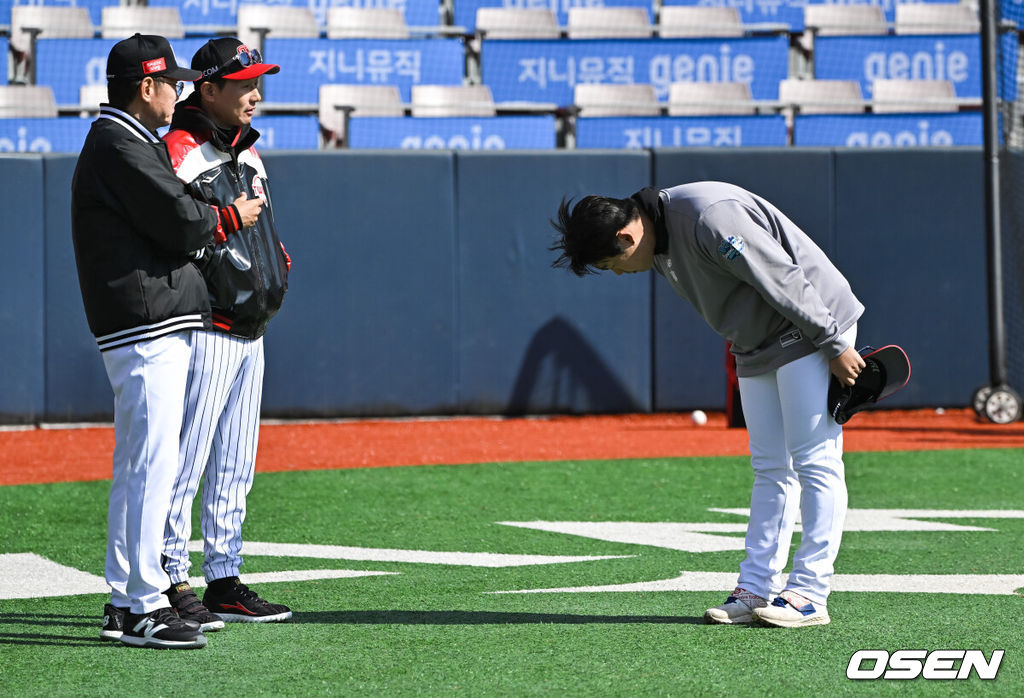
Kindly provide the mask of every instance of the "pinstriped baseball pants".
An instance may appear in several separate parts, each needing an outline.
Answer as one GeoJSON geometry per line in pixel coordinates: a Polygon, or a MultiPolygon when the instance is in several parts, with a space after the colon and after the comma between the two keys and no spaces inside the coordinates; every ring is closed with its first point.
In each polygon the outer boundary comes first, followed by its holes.
{"type": "Polygon", "coordinates": [[[207,581],[238,575],[241,564],[242,528],[246,513],[246,497],[252,486],[259,433],[259,424],[264,368],[263,337],[252,340],[235,337],[219,331],[198,331],[194,333],[192,358],[188,376],[184,418],[181,430],[179,468],[173,491],[164,542],[164,565],[172,583],[187,581],[190,564],[187,544],[192,534],[192,507],[201,480],[202,486],[200,522],[204,544],[203,574],[207,581]]]}

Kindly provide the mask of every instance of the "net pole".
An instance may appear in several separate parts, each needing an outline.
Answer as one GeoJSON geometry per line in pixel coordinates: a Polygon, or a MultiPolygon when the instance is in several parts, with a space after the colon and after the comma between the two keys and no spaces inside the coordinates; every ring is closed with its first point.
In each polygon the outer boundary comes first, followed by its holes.
{"type": "Polygon", "coordinates": [[[990,345],[989,349],[990,379],[992,386],[1004,385],[1007,381],[1006,339],[1004,317],[1003,280],[1001,237],[998,96],[997,86],[998,80],[997,45],[998,39],[997,0],[980,0],[982,57],[983,93],[985,185],[985,214],[987,257],[989,331],[990,345]]]}

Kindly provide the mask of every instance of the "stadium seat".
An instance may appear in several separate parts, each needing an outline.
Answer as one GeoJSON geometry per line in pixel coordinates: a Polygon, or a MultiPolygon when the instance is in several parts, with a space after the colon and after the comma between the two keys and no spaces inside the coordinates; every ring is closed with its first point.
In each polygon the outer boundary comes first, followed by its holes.
{"type": "Polygon", "coordinates": [[[779,100],[789,107],[794,107],[798,114],[831,114],[864,113],[866,105],[858,82],[853,80],[810,80],[786,79],[779,82],[779,100]]]}
{"type": "Polygon", "coordinates": [[[659,35],[664,38],[739,37],[745,34],[738,9],[733,7],[675,6],[662,6],[659,16],[659,35]]]}
{"type": "Polygon", "coordinates": [[[579,117],[635,116],[658,116],[661,112],[661,106],[657,99],[655,88],[649,84],[577,84],[574,89],[573,103],[579,108],[579,117]]]}
{"type": "Polygon", "coordinates": [[[326,84],[319,87],[319,121],[322,129],[330,134],[327,139],[331,144],[338,145],[344,141],[346,133],[346,125],[348,118],[359,117],[384,117],[405,115],[398,86],[392,85],[362,85],[326,84]],[[352,107],[347,116],[340,106],[352,107]]]}
{"type": "Polygon", "coordinates": [[[954,112],[958,110],[954,86],[951,81],[943,80],[878,79],[872,83],[873,95],[872,109],[874,113],[930,112],[954,112]]]}
{"type": "Polygon", "coordinates": [[[412,113],[413,117],[486,116],[496,116],[496,111],[490,88],[484,85],[413,85],[411,89],[412,113]]]}
{"type": "Polygon", "coordinates": [[[59,116],[53,90],[49,86],[5,85],[0,87],[0,118],[50,118],[59,116]]]}
{"type": "Polygon", "coordinates": [[[10,48],[20,52],[27,52],[31,50],[31,44],[36,37],[57,38],[92,38],[95,32],[87,7],[62,7],[31,5],[17,5],[11,8],[10,48]]]}
{"type": "Polygon", "coordinates": [[[748,84],[737,82],[721,82],[717,83],[701,82],[673,82],[669,89],[669,97],[668,112],[670,116],[723,115],[747,115],[756,113],[756,107],[748,84]]]}
{"type": "Polygon", "coordinates": [[[861,35],[883,35],[888,33],[884,11],[880,5],[863,5],[809,4],[804,7],[805,29],[818,36],[861,35]]]}
{"type": "Polygon", "coordinates": [[[184,27],[178,9],[172,7],[120,6],[102,7],[101,37],[105,39],[121,39],[129,37],[136,33],[160,35],[170,39],[184,38],[184,27]]]}
{"type": "Polygon", "coordinates": [[[980,32],[980,22],[976,11],[973,7],[963,4],[933,3],[917,3],[913,4],[900,4],[896,5],[895,24],[895,32],[902,35],[915,34],[971,34],[980,32]]]}
{"type": "Polygon", "coordinates": [[[409,39],[409,30],[401,10],[393,8],[375,8],[333,7],[327,10],[327,37],[331,39],[366,38],[389,39],[409,39]]]}
{"type": "Polygon", "coordinates": [[[246,46],[264,49],[264,38],[271,33],[274,38],[319,38],[320,28],[312,11],[304,7],[276,6],[248,4],[243,4],[238,7],[237,20],[237,36],[246,46]]]}
{"type": "Polygon", "coordinates": [[[35,83],[34,65],[35,43],[37,38],[93,38],[95,31],[87,7],[59,7],[32,5],[19,5],[11,8],[11,23],[9,43],[13,62],[14,80],[35,83]]]}
{"type": "Polygon", "coordinates": [[[650,38],[653,30],[647,9],[639,7],[574,7],[569,9],[567,35],[572,39],[623,38],[650,38]]]}
{"type": "Polygon", "coordinates": [[[91,85],[84,85],[79,88],[79,105],[85,108],[82,115],[86,115],[90,110],[95,111],[101,103],[107,103],[108,99],[107,84],[93,84],[91,85]]]}
{"type": "Polygon", "coordinates": [[[501,7],[480,7],[476,13],[476,30],[486,39],[556,39],[560,37],[560,31],[555,14],[551,10],[501,7]]]}

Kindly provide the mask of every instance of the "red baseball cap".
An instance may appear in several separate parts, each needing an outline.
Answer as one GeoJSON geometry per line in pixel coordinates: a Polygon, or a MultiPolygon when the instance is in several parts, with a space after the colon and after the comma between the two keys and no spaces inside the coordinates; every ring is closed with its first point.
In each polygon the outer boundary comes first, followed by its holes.
{"type": "Polygon", "coordinates": [[[247,80],[266,74],[274,74],[280,71],[280,66],[263,62],[262,56],[258,49],[250,49],[235,37],[224,37],[210,40],[197,51],[191,61],[191,68],[201,74],[196,82],[216,77],[233,80],[247,80]]]}

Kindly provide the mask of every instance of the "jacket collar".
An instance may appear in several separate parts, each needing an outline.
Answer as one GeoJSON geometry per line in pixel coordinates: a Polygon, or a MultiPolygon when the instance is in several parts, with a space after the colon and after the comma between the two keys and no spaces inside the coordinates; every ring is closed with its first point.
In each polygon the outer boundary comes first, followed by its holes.
{"type": "Polygon", "coordinates": [[[199,106],[198,92],[195,92],[185,100],[177,104],[170,126],[172,130],[183,129],[211,142],[214,147],[223,152],[229,153],[236,157],[255,143],[259,137],[259,132],[250,126],[223,128],[216,125],[199,106]]]}
{"type": "Polygon", "coordinates": [[[659,190],[653,187],[647,187],[634,194],[631,197],[638,205],[641,210],[653,222],[655,233],[655,254],[665,254],[668,250],[668,237],[665,220],[664,209],[664,203],[660,195],[659,190]]]}
{"type": "Polygon", "coordinates": [[[108,104],[101,104],[98,118],[111,120],[125,128],[135,136],[141,140],[153,143],[159,143],[161,142],[157,134],[149,129],[131,115],[108,104]]]}

